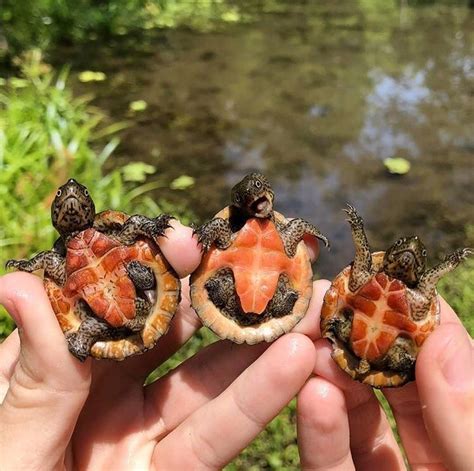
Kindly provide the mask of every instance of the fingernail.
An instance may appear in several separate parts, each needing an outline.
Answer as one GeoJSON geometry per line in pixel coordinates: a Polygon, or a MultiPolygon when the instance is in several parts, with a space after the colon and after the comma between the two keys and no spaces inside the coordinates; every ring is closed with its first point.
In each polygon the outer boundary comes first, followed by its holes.
{"type": "Polygon", "coordinates": [[[457,390],[465,391],[474,389],[474,378],[472,352],[471,342],[465,332],[459,328],[459,335],[453,335],[446,345],[445,350],[442,354],[441,369],[443,375],[450,386],[457,390]]]}

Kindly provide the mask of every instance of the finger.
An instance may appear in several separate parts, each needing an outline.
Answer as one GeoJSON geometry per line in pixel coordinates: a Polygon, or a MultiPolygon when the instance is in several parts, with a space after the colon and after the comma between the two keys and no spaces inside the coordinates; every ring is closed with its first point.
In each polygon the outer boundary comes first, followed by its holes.
{"type": "Polygon", "coordinates": [[[209,401],[215,398],[231,384],[239,374],[261,355],[264,350],[270,345],[264,342],[254,346],[246,345],[237,345],[227,341],[218,341],[202,350],[165,376],[146,387],[145,392],[146,415],[149,419],[149,432],[152,439],[160,440],[181,423],[190,415],[209,401]],[[163,401],[164,396],[167,400],[163,401]]]}
{"type": "MultiPolygon", "coordinates": [[[[474,411],[472,405],[474,401],[474,376],[473,349],[471,340],[466,331],[459,322],[442,324],[432,333],[425,342],[418,356],[416,367],[416,377],[422,412],[428,435],[432,441],[434,448],[438,450],[443,462],[449,470],[474,469],[474,411]]],[[[440,315],[446,314],[443,309],[440,315]]]]}
{"type": "Polygon", "coordinates": [[[196,467],[221,468],[245,447],[290,400],[302,386],[310,374],[314,361],[314,347],[308,338],[299,334],[288,334],[277,340],[218,397],[199,409],[164,439],[156,445],[153,456],[154,464],[165,469],[195,469],[196,467]]]}
{"type": "MultiPolygon", "coordinates": [[[[439,452],[440,447],[433,443],[426,429],[418,391],[416,383],[411,383],[400,388],[390,389],[386,389],[383,391],[392,409],[397,425],[410,465],[413,469],[429,467],[433,467],[442,463],[442,457],[439,452]]],[[[441,309],[440,313],[441,323],[458,328],[467,339],[467,336],[458,317],[449,305],[440,296],[440,305],[441,309]]],[[[424,368],[417,367],[416,375],[418,384],[419,369],[421,369],[423,378],[426,378],[426,373],[423,377],[424,368]]],[[[441,327],[436,329],[432,336],[436,334],[435,339],[440,337],[439,330],[441,327]]],[[[430,397],[434,393],[430,387],[430,397]]],[[[426,358],[425,354],[420,358],[426,358]]],[[[442,332],[441,336],[446,336],[442,332]]],[[[449,405],[445,403],[445,408],[449,405]]],[[[422,351],[426,348],[424,345],[422,351]]],[[[417,360],[419,365],[420,359],[417,360]]]]}
{"type": "Polygon", "coordinates": [[[20,341],[17,328],[0,344],[0,378],[2,378],[8,382],[13,372],[14,367],[18,361],[20,350],[20,341]]]}
{"type": "MultiPolygon", "coordinates": [[[[139,430],[139,436],[147,443],[159,442],[197,409],[218,395],[266,348],[268,344],[260,344],[255,346],[237,345],[227,341],[219,341],[205,348],[163,377],[142,389],[140,384],[133,381],[131,385],[123,374],[117,374],[112,382],[104,381],[101,387],[94,383],[91,396],[81,414],[75,433],[75,440],[87,444],[81,448],[84,457],[90,456],[97,443],[110,441],[110,437],[117,436],[118,431],[123,430],[124,424],[127,430],[139,430]],[[94,423],[94,443],[89,440],[91,423],[94,423]],[[99,422],[95,419],[99,413],[102,418],[99,422]],[[110,401],[112,393],[115,401],[110,401]]],[[[81,469],[90,466],[88,458],[78,464],[81,469]]],[[[122,456],[116,452],[113,460],[127,459],[127,456],[122,456]]],[[[126,453],[131,453],[127,448],[126,453]]]]}
{"type": "MultiPolygon", "coordinates": [[[[146,390],[147,404],[153,409],[146,414],[152,418],[161,417],[160,421],[153,427],[153,437],[162,437],[177,426],[187,416],[206,402],[219,394],[253,361],[267,348],[269,344],[263,343],[256,346],[236,345],[229,342],[218,342],[203,350],[182,365],[170,374],[149,386],[146,390]],[[166,391],[170,400],[164,403],[161,399],[166,391]]],[[[314,283],[313,295],[308,312],[301,322],[295,327],[294,332],[301,333],[313,338],[319,336],[319,319],[323,296],[330,284],[327,280],[319,280],[314,283]]],[[[168,342],[164,341],[165,347],[160,343],[157,347],[159,352],[156,354],[154,366],[158,365],[158,356],[169,356],[168,342]]],[[[142,365],[133,365],[130,370],[136,373],[142,365]]],[[[179,344],[182,338],[178,336],[175,345],[179,344]]],[[[167,337],[172,337],[171,330],[167,337]]]]}
{"type": "Polygon", "coordinates": [[[200,263],[201,257],[201,251],[198,247],[197,239],[193,235],[193,230],[189,227],[182,224],[177,220],[174,219],[170,221],[171,227],[166,230],[165,237],[160,237],[158,241],[161,250],[166,258],[181,278],[185,277],[194,271],[200,263]]]}
{"type": "Polygon", "coordinates": [[[90,381],[90,363],[80,364],[68,351],[65,339],[52,310],[41,281],[38,277],[23,273],[13,273],[0,278],[0,302],[13,317],[18,327],[21,346],[19,357],[11,376],[10,385],[0,409],[0,436],[4,437],[0,444],[2,461],[14,468],[32,468],[57,466],[71,435],[75,422],[88,393],[90,381]],[[29,454],[24,453],[25,448],[35,442],[35,453],[29,454]]]}
{"type": "Polygon", "coordinates": [[[297,410],[297,427],[298,445],[302,469],[321,470],[344,470],[355,469],[351,455],[350,447],[348,413],[343,392],[333,384],[320,377],[310,379],[303,387],[298,395],[297,410]]]}
{"type": "Polygon", "coordinates": [[[40,279],[34,275],[18,272],[2,276],[0,286],[0,302],[8,311],[17,325],[21,345],[20,364],[21,368],[31,370],[24,372],[31,375],[33,379],[53,389],[67,389],[75,381],[82,382],[88,376],[89,366],[80,363],[69,353],[66,341],[54,314],[40,279]]]}
{"type": "Polygon", "coordinates": [[[318,280],[313,283],[313,292],[307,312],[301,321],[297,324],[293,330],[293,332],[301,333],[308,336],[310,339],[315,340],[321,337],[320,328],[320,316],[324,295],[330,286],[330,282],[326,280],[318,280]]]}
{"type": "Polygon", "coordinates": [[[455,312],[451,307],[444,299],[444,298],[438,295],[438,299],[440,304],[440,324],[449,323],[453,323],[463,327],[463,325],[460,319],[455,312]]]}
{"type": "MultiPolygon", "coordinates": [[[[237,351],[246,358],[256,358],[269,344],[260,344],[258,349],[253,349],[246,346],[238,346],[227,342],[210,347],[209,353],[201,352],[209,359],[203,362],[200,356],[183,365],[183,369],[177,369],[178,376],[176,380],[181,386],[188,381],[181,379],[181,375],[187,378],[191,374],[194,378],[193,369],[195,364],[200,365],[204,364],[209,366],[212,372],[216,369],[227,373],[221,373],[217,375],[223,379],[221,385],[226,384],[224,378],[234,378],[243,368],[244,363],[246,367],[248,362],[231,364],[235,361],[233,356],[229,361],[222,351],[228,351],[237,356],[237,351]],[[215,362],[222,360],[226,363],[217,369],[215,362]],[[219,353],[214,354],[214,349],[219,345],[219,353]]],[[[319,280],[314,283],[313,294],[307,314],[299,324],[294,328],[292,332],[300,333],[312,338],[317,338],[319,334],[319,319],[321,310],[322,300],[330,284],[327,280],[319,280]]],[[[190,329],[186,330],[185,338],[181,335],[174,336],[173,327],[163,340],[162,344],[158,344],[156,348],[157,351],[150,366],[146,370],[146,374],[153,367],[163,361],[177,349],[183,341],[190,337],[200,324],[196,315],[189,313],[190,318],[198,323],[188,322],[190,329]]],[[[149,390],[150,397],[160,397],[160,390],[170,388],[157,381],[149,390]]],[[[192,406],[191,395],[193,391],[186,391],[186,403],[192,411],[199,406],[192,406]]],[[[187,408],[171,406],[171,409],[182,415],[187,408]]],[[[135,364],[129,369],[136,373],[143,365],[135,364]]],[[[181,396],[175,392],[171,397],[181,400],[181,396]]],[[[204,378],[201,365],[197,370],[200,376],[204,378]]],[[[189,383],[194,383],[196,379],[189,379],[189,383]]],[[[138,362],[139,358],[131,359],[138,362]]],[[[190,311],[194,312],[189,304],[190,311]]],[[[222,386],[219,393],[225,388],[222,386]]],[[[179,332],[184,332],[180,327],[179,332]]],[[[175,382],[175,377],[170,380],[175,382]]]]}
{"type": "Polygon", "coordinates": [[[20,347],[20,342],[17,328],[0,344],[0,404],[2,403],[9,387],[9,383],[15,367],[19,359],[20,347]]]}
{"type": "Polygon", "coordinates": [[[320,244],[317,238],[311,235],[307,234],[303,235],[303,240],[305,244],[309,254],[311,261],[314,262],[316,261],[319,255],[320,251],[320,244]]]}
{"type": "Polygon", "coordinates": [[[415,471],[419,469],[434,469],[441,466],[441,457],[431,442],[425,427],[416,385],[413,382],[400,388],[394,389],[385,389],[383,392],[389,403],[393,412],[397,425],[398,430],[411,468],[415,471]]]}
{"type": "Polygon", "coordinates": [[[331,357],[332,348],[326,339],[322,339],[315,342],[316,358],[314,373],[328,380],[343,390],[345,395],[351,433],[350,437],[352,456],[356,469],[374,469],[395,470],[404,469],[404,463],[400,450],[391,430],[388,420],[376,396],[370,387],[357,382],[339,368],[331,357]]]}

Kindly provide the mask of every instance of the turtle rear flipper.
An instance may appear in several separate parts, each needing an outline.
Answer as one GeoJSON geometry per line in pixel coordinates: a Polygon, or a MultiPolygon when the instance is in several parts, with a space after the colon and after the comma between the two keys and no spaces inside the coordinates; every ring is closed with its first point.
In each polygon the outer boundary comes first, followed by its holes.
{"type": "Polygon", "coordinates": [[[78,330],[75,332],[68,334],[66,338],[67,340],[69,351],[82,362],[84,362],[90,354],[92,346],[99,340],[107,340],[119,337],[118,329],[113,328],[105,322],[94,317],[87,317],[81,324],[78,330]]]}

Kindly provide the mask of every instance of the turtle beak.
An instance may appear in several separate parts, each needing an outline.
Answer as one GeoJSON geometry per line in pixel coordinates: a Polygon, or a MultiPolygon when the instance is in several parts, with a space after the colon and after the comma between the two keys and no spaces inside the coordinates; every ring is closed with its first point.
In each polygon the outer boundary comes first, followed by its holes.
{"type": "Polygon", "coordinates": [[[267,193],[262,195],[255,198],[249,206],[251,209],[255,217],[261,218],[265,218],[269,216],[273,209],[273,202],[271,196],[267,193]]]}

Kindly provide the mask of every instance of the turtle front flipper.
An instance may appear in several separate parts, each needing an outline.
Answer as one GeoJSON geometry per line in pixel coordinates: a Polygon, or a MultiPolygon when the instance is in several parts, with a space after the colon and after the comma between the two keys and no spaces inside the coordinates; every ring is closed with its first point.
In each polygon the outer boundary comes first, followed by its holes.
{"type": "Polygon", "coordinates": [[[18,260],[12,259],[7,261],[5,266],[7,269],[14,268],[20,271],[31,272],[42,269],[44,270],[46,276],[50,278],[58,284],[58,285],[63,286],[66,279],[66,270],[64,257],[59,253],[53,250],[49,251],[44,251],[37,254],[36,256],[29,260],[18,260]]]}
{"type": "Polygon", "coordinates": [[[304,235],[307,234],[316,237],[324,242],[325,246],[329,248],[330,244],[328,239],[312,224],[300,218],[293,219],[282,227],[280,231],[286,253],[290,258],[295,256],[298,244],[302,240],[304,235]]]}
{"type": "Polygon", "coordinates": [[[225,249],[230,246],[232,239],[232,232],[229,220],[217,217],[204,224],[194,231],[197,236],[199,242],[202,246],[203,251],[207,252],[211,247],[213,243],[220,249],[225,249]]]}
{"type": "Polygon", "coordinates": [[[411,290],[411,298],[412,316],[414,320],[420,320],[427,316],[427,309],[436,294],[436,285],[441,278],[457,268],[462,261],[466,260],[468,256],[474,254],[474,250],[470,248],[460,248],[445,257],[444,261],[423,273],[416,289],[411,290]]]}
{"type": "Polygon", "coordinates": [[[347,220],[351,227],[352,235],[355,248],[355,256],[353,261],[349,283],[349,288],[352,292],[356,291],[368,281],[371,275],[372,263],[370,248],[364,228],[362,218],[352,206],[348,204],[346,209],[344,209],[348,216],[347,220]]]}
{"type": "Polygon", "coordinates": [[[115,237],[117,240],[126,245],[131,245],[136,241],[139,236],[148,237],[155,241],[159,237],[164,236],[166,229],[170,227],[169,220],[174,219],[171,215],[163,214],[152,219],[142,215],[134,215],[127,219],[119,233],[115,237]]]}

